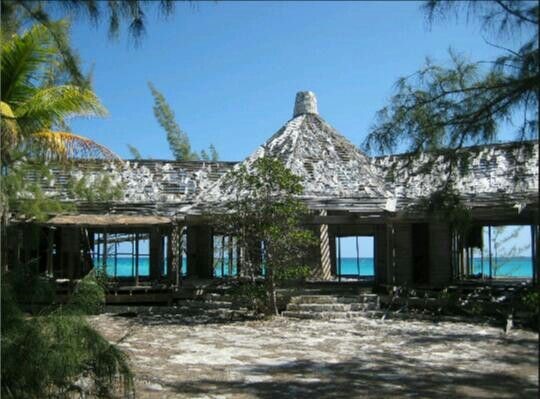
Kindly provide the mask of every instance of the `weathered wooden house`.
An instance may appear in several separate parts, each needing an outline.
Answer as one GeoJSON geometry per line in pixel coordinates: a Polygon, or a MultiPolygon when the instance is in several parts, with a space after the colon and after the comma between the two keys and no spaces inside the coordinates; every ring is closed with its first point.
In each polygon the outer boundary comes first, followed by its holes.
{"type": "Polygon", "coordinates": [[[96,264],[107,264],[111,281],[128,286],[180,287],[182,279],[212,279],[218,270],[220,276],[241,274],[241,256],[233,237],[225,237],[213,232],[206,217],[235,191],[227,185],[224,176],[239,164],[249,167],[258,158],[264,156],[276,157],[302,179],[304,188],[303,198],[312,214],[307,223],[320,234],[320,250],[311,257],[314,279],[331,280],[341,277],[336,237],[371,236],[374,248],[374,275],[369,277],[375,284],[444,286],[456,280],[469,277],[472,272],[471,248],[482,246],[481,231],[482,226],[513,225],[529,225],[532,237],[533,281],[538,281],[538,262],[536,248],[538,233],[538,144],[534,142],[509,143],[465,148],[452,158],[442,153],[427,153],[414,157],[407,154],[369,158],[319,116],[315,96],[310,92],[299,92],[296,98],[293,117],[249,157],[240,163],[196,161],[184,162],[147,160],[118,162],[102,161],[81,161],[68,171],[55,168],[53,180],[43,184],[44,191],[69,203],[68,182],[84,177],[89,183],[105,175],[122,189],[122,198],[104,202],[77,203],[77,213],[55,215],[44,223],[22,223],[10,234],[9,251],[12,264],[38,258],[42,271],[61,279],[78,279],[96,264]],[[466,238],[453,229],[445,213],[433,202],[437,192],[449,175],[462,205],[468,209],[474,227],[466,238]],[[221,260],[221,269],[215,265],[225,256],[214,253],[218,243],[227,246],[227,261],[221,260]],[[31,234],[39,234],[39,240],[26,239],[31,234]],[[125,273],[127,261],[131,272],[125,273]]]}

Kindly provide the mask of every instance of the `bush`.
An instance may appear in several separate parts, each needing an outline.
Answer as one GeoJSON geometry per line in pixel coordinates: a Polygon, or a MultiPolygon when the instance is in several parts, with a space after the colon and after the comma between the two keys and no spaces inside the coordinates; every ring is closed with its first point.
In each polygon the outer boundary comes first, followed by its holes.
{"type": "Polygon", "coordinates": [[[234,298],[235,302],[239,302],[243,304],[251,310],[257,313],[266,313],[267,309],[267,294],[265,286],[256,282],[240,282],[238,285],[231,289],[230,293],[234,298]]]}
{"type": "MultiPolygon", "coordinates": [[[[24,292],[15,292],[13,282],[17,282],[17,278],[2,278],[1,313],[2,318],[1,331],[1,398],[48,398],[69,397],[78,392],[100,397],[111,396],[113,391],[122,391],[126,397],[133,392],[133,377],[129,368],[127,356],[115,346],[111,344],[89,325],[82,315],[97,311],[104,301],[104,292],[94,275],[89,275],[82,280],[67,305],[47,308],[36,316],[29,316],[22,313],[16,299],[24,297],[24,292]]],[[[36,288],[42,280],[36,279],[36,285],[27,286],[36,288]]]]}

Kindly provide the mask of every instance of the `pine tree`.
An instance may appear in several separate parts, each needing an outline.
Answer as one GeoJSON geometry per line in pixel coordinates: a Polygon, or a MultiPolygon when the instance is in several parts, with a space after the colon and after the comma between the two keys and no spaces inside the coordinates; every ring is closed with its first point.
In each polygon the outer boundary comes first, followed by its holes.
{"type": "Polygon", "coordinates": [[[153,108],[154,114],[159,123],[166,132],[169,146],[174,157],[177,161],[197,160],[199,157],[196,153],[192,152],[190,142],[187,135],[180,127],[176,121],[174,113],[167,102],[164,96],[157,90],[153,84],[149,82],[148,85],[154,99],[154,104],[153,108]]]}
{"type": "Polygon", "coordinates": [[[503,55],[493,60],[472,62],[454,51],[450,51],[450,62],[448,66],[437,65],[428,60],[425,66],[415,73],[396,82],[397,92],[390,100],[390,104],[379,111],[377,122],[364,142],[364,149],[380,152],[394,152],[398,146],[406,145],[405,149],[416,153],[427,150],[444,149],[452,152],[466,145],[494,142],[498,136],[498,129],[501,123],[511,120],[517,125],[516,138],[520,140],[538,137],[538,107],[540,96],[540,61],[538,41],[539,7],[537,1],[509,1],[505,0],[460,2],[443,0],[429,0],[423,6],[431,23],[437,18],[463,15],[480,20],[485,34],[492,34],[496,39],[502,35],[528,35],[517,49],[508,49],[496,44],[491,45],[503,51],[503,55]]]}
{"type": "Polygon", "coordinates": [[[141,160],[142,158],[142,156],[138,149],[134,146],[129,144],[127,144],[128,149],[133,159],[137,160],[141,160]]]}

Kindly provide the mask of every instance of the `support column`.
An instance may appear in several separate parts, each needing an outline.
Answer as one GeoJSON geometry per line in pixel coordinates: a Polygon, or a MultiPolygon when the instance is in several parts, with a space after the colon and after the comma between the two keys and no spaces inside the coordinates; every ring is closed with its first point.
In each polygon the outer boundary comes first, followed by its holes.
{"type": "Polygon", "coordinates": [[[538,231],[538,225],[534,223],[531,227],[531,255],[532,259],[533,277],[533,285],[539,285],[539,279],[540,275],[539,270],[538,247],[539,240],[538,231]]]}
{"type": "Polygon", "coordinates": [[[213,278],[213,273],[212,267],[213,259],[213,243],[212,239],[211,228],[207,226],[193,226],[188,227],[187,240],[188,262],[188,277],[209,278],[213,278]]]}
{"type": "Polygon", "coordinates": [[[386,264],[386,283],[391,285],[395,285],[395,255],[394,236],[395,232],[394,229],[394,225],[391,223],[386,225],[386,259],[387,257],[386,264]]]}
{"type": "Polygon", "coordinates": [[[176,223],[172,228],[169,241],[168,252],[168,257],[169,267],[168,274],[169,282],[174,286],[178,287],[179,283],[179,278],[181,267],[181,241],[182,227],[176,223]]]}
{"type": "Polygon", "coordinates": [[[161,276],[161,270],[162,266],[161,261],[163,259],[162,255],[163,247],[162,237],[159,228],[154,227],[151,229],[150,236],[150,280],[159,280],[161,276]]]}
{"type": "Polygon", "coordinates": [[[48,276],[53,276],[53,257],[54,235],[54,230],[50,228],[47,231],[47,265],[46,267],[48,276]]]}
{"type": "MultiPolygon", "coordinates": [[[[320,251],[320,264],[318,268],[316,268],[313,274],[313,277],[324,280],[329,280],[332,278],[331,269],[330,244],[329,239],[328,224],[322,224],[319,229],[320,251]]],[[[320,216],[327,216],[327,210],[320,210],[320,216]]]]}

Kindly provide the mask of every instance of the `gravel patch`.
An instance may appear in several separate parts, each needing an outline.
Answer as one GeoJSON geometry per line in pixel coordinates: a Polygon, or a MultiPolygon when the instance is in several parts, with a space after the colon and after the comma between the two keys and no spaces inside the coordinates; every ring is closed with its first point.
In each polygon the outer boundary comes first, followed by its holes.
{"type": "Polygon", "coordinates": [[[502,328],[464,323],[364,319],[344,320],[296,320],[279,317],[262,321],[228,321],[202,317],[188,317],[180,314],[140,315],[130,318],[105,314],[89,318],[91,322],[111,342],[119,342],[119,346],[129,354],[136,377],[137,398],[349,398],[371,397],[376,398],[411,397],[416,398],[449,397],[472,398],[538,398],[538,334],[528,331],[514,330],[505,335],[502,328]]]}

